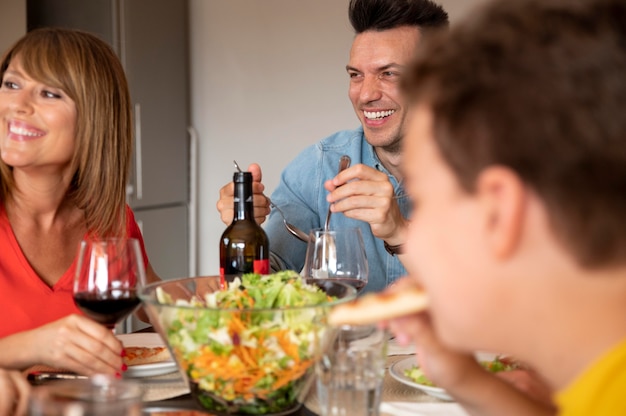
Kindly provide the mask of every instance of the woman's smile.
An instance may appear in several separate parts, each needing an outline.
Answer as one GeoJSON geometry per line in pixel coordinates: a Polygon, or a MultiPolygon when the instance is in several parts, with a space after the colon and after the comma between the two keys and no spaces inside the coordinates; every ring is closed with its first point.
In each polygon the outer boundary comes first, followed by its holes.
{"type": "Polygon", "coordinates": [[[8,122],[8,137],[13,140],[20,141],[25,141],[34,140],[44,136],[46,133],[40,129],[38,129],[22,121],[13,120],[8,122]]]}

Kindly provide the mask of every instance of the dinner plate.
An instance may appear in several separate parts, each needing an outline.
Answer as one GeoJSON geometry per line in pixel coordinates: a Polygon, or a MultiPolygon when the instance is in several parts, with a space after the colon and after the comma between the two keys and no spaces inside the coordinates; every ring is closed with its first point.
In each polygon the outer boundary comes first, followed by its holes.
{"type": "MultiPolygon", "coordinates": [[[[405,385],[419,389],[432,396],[447,401],[454,401],[454,399],[442,388],[434,386],[430,386],[415,382],[415,381],[405,375],[405,371],[417,365],[416,357],[412,356],[399,361],[395,363],[390,367],[389,371],[392,377],[405,385]]],[[[478,361],[493,361],[499,354],[481,351],[475,353],[475,356],[478,361]]]]}
{"type": "Polygon", "coordinates": [[[415,355],[396,362],[392,365],[389,370],[391,376],[398,381],[406,385],[420,390],[433,397],[443,400],[450,401],[454,400],[443,388],[432,386],[428,386],[414,381],[405,375],[405,371],[417,365],[417,361],[415,355]]]}
{"type": "Polygon", "coordinates": [[[205,412],[200,410],[192,410],[183,408],[171,407],[157,407],[150,406],[142,408],[142,415],[147,416],[207,416],[211,416],[211,414],[205,412]]]}
{"type": "MultiPolygon", "coordinates": [[[[123,376],[136,378],[153,376],[171,373],[177,371],[177,366],[174,360],[170,360],[161,362],[148,364],[129,366],[123,376]]],[[[132,333],[130,334],[122,334],[117,336],[124,346],[154,347],[159,346],[166,346],[159,334],[155,333],[132,333]]]]}
{"type": "Polygon", "coordinates": [[[469,415],[458,403],[448,402],[407,402],[394,401],[390,402],[382,402],[380,406],[380,413],[392,416],[469,416],[469,415]]]}

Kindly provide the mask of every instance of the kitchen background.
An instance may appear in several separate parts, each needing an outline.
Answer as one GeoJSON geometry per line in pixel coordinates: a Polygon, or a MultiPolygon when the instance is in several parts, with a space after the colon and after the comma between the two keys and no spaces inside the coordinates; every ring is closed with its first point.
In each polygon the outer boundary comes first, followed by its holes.
{"type": "MultiPolygon", "coordinates": [[[[128,187],[129,202],[140,220],[152,265],[164,279],[200,274],[215,274],[219,271],[218,242],[224,227],[215,208],[220,186],[232,179],[233,158],[243,167],[253,162],[261,163],[268,196],[277,184],[282,168],[303,148],[338,130],[354,128],[359,124],[347,96],[348,79],[345,68],[353,35],[347,17],[347,0],[0,0],[0,51],[4,51],[30,28],[55,23],[92,30],[114,45],[126,68],[140,128],[132,179],[128,187]]],[[[452,24],[483,0],[439,0],[449,13],[452,24]]]]}

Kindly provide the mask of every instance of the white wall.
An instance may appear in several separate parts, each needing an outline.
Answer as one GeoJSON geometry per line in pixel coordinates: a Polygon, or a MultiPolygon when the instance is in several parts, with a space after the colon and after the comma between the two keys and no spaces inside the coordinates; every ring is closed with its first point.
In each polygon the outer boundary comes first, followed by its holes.
{"type": "MultiPolygon", "coordinates": [[[[348,0],[190,0],[190,37],[192,109],[192,124],[199,133],[199,234],[198,273],[218,273],[218,240],[225,226],[220,220],[215,207],[219,188],[232,178],[234,158],[243,168],[253,161],[262,164],[268,195],[275,188],[282,169],[300,150],[337,130],[353,128],[359,125],[347,97],[348,78],[344,70],[353,34],[347,18],[348,0]]],[[[4,51],[26,31],[26,0],[0,0],[0,51],[4,51]]],[[[454,22],[482,0],[439,0],[454,22]]]]}
{"type": "MultiPolygon", "coordinates": [[[[215,207],[220,187],[232,179],[233,158],[244,168],[251,162],[259,162],[264,169],[264,181],[269,195],[277,184],[282,168],[303,148],[338,130],[354,128],[359,125],[347,96],[348,79],[345,70],[353,34],[347,16],[348,0],[190,0],[192,123],[199,133],[199,250],[198,257],[200,274],[218,273],[218,241],[225,226],[220,220],[215,207]]],[[[446,8],[453,22],[480,0],[444,0],[439,2],[446,8]]]]}

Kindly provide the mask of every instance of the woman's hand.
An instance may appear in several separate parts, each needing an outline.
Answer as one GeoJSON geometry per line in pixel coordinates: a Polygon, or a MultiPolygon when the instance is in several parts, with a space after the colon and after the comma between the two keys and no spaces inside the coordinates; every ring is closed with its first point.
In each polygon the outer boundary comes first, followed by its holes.
{"type": "Polygon", "coordinates": [[[21,416],[26,414],[28,400],[28,396],[30,391],[30,386],[22,374],[16,371],[11,371],[0,369],[0,416],[13,416],[11,415],[21,416]]]}
{"type": "Polygon", "coordinates": [[[120,375],[126,368],[122,360],[123,348],[121,343],[109,329],[83,316],[75,315],[70,315],[58,320],[29,331],[23,332],[3,338],[0,347],[3,351],[3,359],[0,364],[6,367],[21,369],[40,364],[63,369],[86,375],[92,375],[98,373],[120,375]]]}
{"type": "Polygon", "coordinates": [[[126,369],[123,363],[122,356],[123,346],[110,330],[86,317],[75,315],[71,315],[37,329],[38,348],[41,362],[51,366],[67,369],[81,374],[90,375],[98,373],[111,374],[120,374],[126,369]]]}

